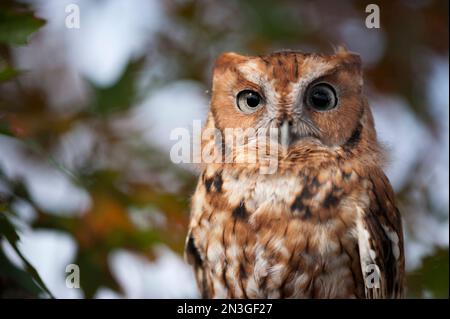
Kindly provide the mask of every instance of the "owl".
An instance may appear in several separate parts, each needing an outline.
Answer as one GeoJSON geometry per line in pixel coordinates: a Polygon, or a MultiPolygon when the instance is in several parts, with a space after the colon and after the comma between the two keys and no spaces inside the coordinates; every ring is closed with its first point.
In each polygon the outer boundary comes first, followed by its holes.
{"type": "Polygon", "coordinates": [[[244,56],[234,53],[224,53],[217,58],[214,67],[210,109],[203,130],[220,133],[202,135],[202,152],[216,154],[212,160],[202,162],[202,172],[192,199],[190,221],[185,250],[185,258],[193,267],[199,289],[203,298],[402,298],[404,289],[404,254],[401,216],[396,206],[392,188],[382,169],[384,157],[383,150],[378,141],[370,108],[364,95],[361,61],[360,56],[341,48],[329,55],[284,51],[262,56],[244,56]],[[254,133],[241,138],[241,143],[226,143],[227,138],[217,139],[217,135],[226,131],[279,132],[266,140],[279,147],[276,152],[268,152],[269,143],[257,143],[254,133]],[[277,168],[268,173],[261,170],[272,158],[277,168]],[[261,156],[248,156],[244,149],[256,149],[261,156]]]}

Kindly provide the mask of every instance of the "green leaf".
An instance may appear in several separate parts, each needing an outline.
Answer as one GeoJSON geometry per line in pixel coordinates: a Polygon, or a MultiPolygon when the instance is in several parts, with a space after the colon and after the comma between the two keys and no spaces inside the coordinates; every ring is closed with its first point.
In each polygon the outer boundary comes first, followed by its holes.
{"type": "Polygon", "coordinates": [[[11,128],[10,124],[4,120],[0,117],[0,135],[12,136],[14,135],[11,128]]]}
{"type": "Polygon", "coordinates": [[[22,71],[15,69],[9,66],[7,66],[3,68],[0,68],[0,82],[4,82],[9,81],[13,79],[22,73],[22,71]]]}
{"type": "Polygon", "coordinates": [[[428,256],[423,259],[421,267],[408,274],[407,282],[408,294],[410,297],[419,298],[426,296],[433,298],[448,298],[449,296],[448,284],[449,280],[449,252],[448,248],[440,248],[435,251],[433,255],[428,256]]]}
{"type": "Polygon", "coordinates": [[[26,6],[13,3],[13,4],[0,5],[0,43],[5,43],[9,45],[26,45],[30,36],[47,22],[43,19],[35,17],[32,11],[26,6]]]}
{"type": "Polygon", "coordinates": [[[27,273],[30,274],[33,279],[40,288],[51,297],[53,297],[51,293],[44,283],[36,270],[24,256],[18,248],[17,243],[20,239],[20,238],[15,229],[13,225],[9,220],[5,214],[6,213],[0,213],[0,239],[5,238],[10,244],[16,253],[20,258],[24,264],[26,269],[27,273]]]}
{"type": "Polygon", "coordinates": [[[44,292],[36,283],[30,275],[25,271],[18,268],[13,264],[9,260],[0,248],[0,278],[4,285],[0,286],[0,298],[27,298],[31,297],[34,298],[38,297],[44,293],[44,292]]]}
{"type": "Polygon", "coordinates": [[[113,113],[125,110],[133,106],[137,99],[137,89],[135,84],[139,74],[138,73],[143,63],[143,59],[139,59],[134,61],[131,61],[125,69],[122,75],[114,85],[104,88],[99,87],[92,84],[95,92],[95,101],[91,107],[91,112],[97,115],[107,116],[113,113]]]}
{"type": "Polygon", "coordinates": [[[99,288],[104,287],[109,288],[120,293],[123,293],[122,289],[112,274],[109,267],[108,260],[109,252],[103,250],[98,247],[94,247],[90,249],[79,250],[75,260],[75,263],[83,270],[83,274],[80,278],[80,283],[86,298],[92,299],[99,288]]]}
{"type": "Polygon", "coordinates": [[[14,228],[14,227],[7,218],[4,212],[3,214],[3,211],[0,215],[0,236],[5,237],[11,245],[15,245],[20,239],[14,228]]]}

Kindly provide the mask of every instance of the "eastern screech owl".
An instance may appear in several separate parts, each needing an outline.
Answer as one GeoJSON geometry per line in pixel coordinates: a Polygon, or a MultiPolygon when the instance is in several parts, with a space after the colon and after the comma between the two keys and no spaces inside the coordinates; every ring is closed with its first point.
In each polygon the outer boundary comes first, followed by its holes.
{"type": "MultiPolygon", "coordinates": [[[[208,298],[397,298],[403,296],[404,276],[404,256],[401,217],[396,207],[392,188],[381,167],[383,160],[382,150],[377,140],[372,114],[362,91],[363,82],[360,56],[340,48],[334,55],[309,54],[292,51],[277,52],[266,56],[243,56],[233,53],[221,54],[214,65],[212,97],[210,109],[204,130],[213,128],[221,132],[229,128],[279,128],[281,133],[276,173],[262,174],[259,169],[263,161],[217,161],[204,165],[192,202],[191,219],[186,244],[185,257],[194,268],[197,282],[203,297],[208,298]]],[[[202,148],[218,149],[226,148],[211,138],[202,141],[202,148]]],[[[232,159],[242,158],[241,148],[235,148],[232,159]]]]}

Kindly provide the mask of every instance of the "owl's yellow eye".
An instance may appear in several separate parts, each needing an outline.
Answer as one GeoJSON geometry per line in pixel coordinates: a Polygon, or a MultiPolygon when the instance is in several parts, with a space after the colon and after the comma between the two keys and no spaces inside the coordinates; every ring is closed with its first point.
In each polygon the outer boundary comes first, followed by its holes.
{"type": "Polygon", "coordinates": [[[319,83],[308,89],[306,96],[306,101],[307,105],[318,111],[326,111],[334,108],[337,104],[337,98],[336,93],[334,89],[331,85],[323,83],[319,83]]]}
{"type": "Polygon", "coordinates": [[[263,100],[259,93],[256,92],[251,90],[244,90],[240,92],[239,92],[237,96],[237,105],[239,109],[243,112],[247,114],[253,113],[263,105],[263,100]]]}

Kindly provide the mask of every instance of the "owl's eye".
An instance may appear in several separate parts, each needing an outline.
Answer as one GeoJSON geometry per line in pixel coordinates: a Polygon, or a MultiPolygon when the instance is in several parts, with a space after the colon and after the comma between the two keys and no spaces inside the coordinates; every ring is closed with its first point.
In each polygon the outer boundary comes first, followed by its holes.
{"type": "Polygon", "coordinates": [[[247,114],[253,113],[263,105],[263,100],[259,93],[256,92],[251,90],[244,90],[240,92],[239,92],[237,96],[237,105],[239,109],[243,112],[247,114]]]}
{"type": "Polygon", "coordinates": [[[319,111],[326,111],[334,108],[337,104],[337,100],[336,93],[333,87],[327,84],[323,83],[319,83],[310,88],[307,93],[306,97],[306,101],[307,105],[319,111]]]}

